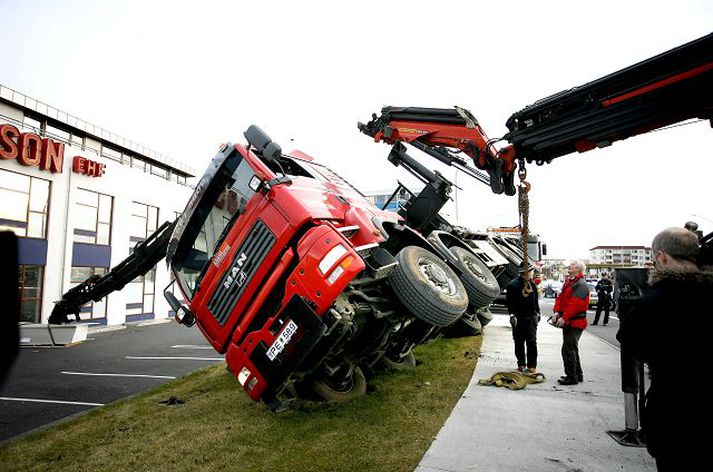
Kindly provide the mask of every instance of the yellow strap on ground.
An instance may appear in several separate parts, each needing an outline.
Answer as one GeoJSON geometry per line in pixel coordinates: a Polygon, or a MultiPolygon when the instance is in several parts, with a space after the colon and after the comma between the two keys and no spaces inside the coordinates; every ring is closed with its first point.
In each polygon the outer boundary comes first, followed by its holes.
{"type": "Polygon", "coordinates": [[[480,379],[478,383],[481,385],[489,385],[499,387],[504,387],[513,390],[517,390],[524,389],[528,384],[541,383],[546,380],[545,376],[541,373],[507,372],[499,372],[486,379],[480,379]]]}

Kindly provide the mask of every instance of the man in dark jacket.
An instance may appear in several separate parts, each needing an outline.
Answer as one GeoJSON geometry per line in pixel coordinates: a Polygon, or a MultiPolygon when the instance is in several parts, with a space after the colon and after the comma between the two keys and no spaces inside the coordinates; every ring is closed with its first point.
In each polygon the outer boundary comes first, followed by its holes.
{"type": "Polygon", "coordinates": [[[603,326],[607,326],[608,324],[611,305],[611,296],[613,289],[613,285],[607,276],[607,274],[602,274],[602,278],[597,284],[595,288],[597,293],[597,302],[596,315],[592,325],[598,325],[602,310],[605,312],[603,322],[603,326]]]}
{"type": "Polygon", "coordinates": [[[650,274],[648,287],[644,289],[640,300],[622,320],[617,338],[622,346],[626,345],[637,359],[649,365],[650,383],[641,417],[641,423],[649,452],[655,459],[659,471],[680,470],[696,470],[709,461],[708,429],[710,425],[710,409],[702,379],[706,378],[711,331],[711,295],[713,291],[713,273],[700,271],[695,262],[698,249],[697,235],[680,228],[668,228],[657,235],[652,244],[652,252],[655,259],[655,268],[650,274]],[[695,431],[698,424],[704,427],[704,431],[695,431]]]}
{"type": "Polygon", "coordinates": [[[563,342],[561,352],[563,360],[565,374],[557,381],[563,385],[575,385],[583,380],[583,373],[578,348],[578,342],[588,323],[586,316],[589,302],[589,287],[584,277],[585,265],[580,261],[572,261],[568,268],[569,277],[563,286],[560,294],[556,300],[554,308],[556,326],[562,328],[563,334],[563,342]]]}
{"type": "MultiPolygon", "coordinates": [[[[536,373],[537,361],[537,354],[536,333],[540,315],[537,290],[534,282],[530,282],[530,290],[524,290],[526,270],[521,267],[519,271],[519,276],[511,281],[507,286],[506,299],[507,308],[511,316],[513,328],[513,336],[515,347],[515,354],[518,365],[518,371],[536,373]]],[[[527,270],[532,281],[532,265],[527,270]]]]}

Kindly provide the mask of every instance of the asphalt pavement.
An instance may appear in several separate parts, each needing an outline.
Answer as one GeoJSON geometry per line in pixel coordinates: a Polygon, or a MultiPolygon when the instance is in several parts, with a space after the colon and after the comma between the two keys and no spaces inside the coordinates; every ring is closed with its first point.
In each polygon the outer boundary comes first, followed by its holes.
{"type": "Polygon", "coordinates": [[[210,346],[197,328],[187,328],[172,322],[149,325],[133,325],[119,331],[96,333],[90,331],[88,342],[71,347],[41,348],[23,348],[0,393],[0,442],[122,398],[142,392],[201,368],[222,361],[223,357],[210,346]]]}
{"type": "MultiPolygon", "coordinates": [[[[653,462],[644,449],[622,447],[606,434],[606,430],[621,430],[624,425],[623,394],[620,390],[618,343],[615,338],[619,323],[613,312],[608,326],[589,326],[579,343],[586,382],[570,387],[559,386],[555,381],[562,373],[560,352],[561,331],[546,324],[545,319],[551,313],[554,300],[541,298],[543,319],[538,330],[539,370],[547,376],[546,382],[529,386],[522,392],[478,385],[478,381],[497,372],[512,370],[515,365],[511,333],[507,315],[497,315],[486,328],[481,357],[468,387],[417,468],[417,472],[486,470],[491,471],[527,470],[532,471],[654,471],[653,462]]],[[[130,326],[120,331],[91,334],[86,344],[66,348],[23,348],[0,395],[0,443],[122,398],[142,392],[198,369],[222,360],[197,329],[167,323],[150,326],[130,326]]],[[[593,322],[594,312],[590,310],[588,318],[593,322]]]]}

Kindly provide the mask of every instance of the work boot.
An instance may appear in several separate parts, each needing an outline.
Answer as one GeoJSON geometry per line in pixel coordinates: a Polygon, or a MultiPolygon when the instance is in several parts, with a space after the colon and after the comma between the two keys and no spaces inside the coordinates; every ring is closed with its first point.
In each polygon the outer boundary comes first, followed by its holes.
{"type": "Polygon", "coordinates": [[[517,369],[518,372],[525,372],[527,371],[527,367],[525,366],[518,366],[517,369]]]}
{"type": "Polygon", "coordinates": [[[527,372],[533,374],[535,374],[537,371],[535,367],[527,367],[527,372]]]}
{"type": "Polygon", "coordinates": [[[558,379],[558,383],[562,385],[574,385],[578,384],[578,381],[574,379],[567,377],[562,378],[558,379]]]}

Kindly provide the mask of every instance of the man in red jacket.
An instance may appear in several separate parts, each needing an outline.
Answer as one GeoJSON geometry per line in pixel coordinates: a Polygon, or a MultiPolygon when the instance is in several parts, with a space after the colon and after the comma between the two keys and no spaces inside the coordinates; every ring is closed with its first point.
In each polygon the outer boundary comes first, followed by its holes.
{"type": "Polygon", "coordinates": [[[587,326],[587,313],[590,292],[589,287],[584,277],[585,265],[580,261],[572,261],[568,268],[569,277],[563,286],[560,294],[556,299],[554,309],[557,326],[563,329],[563,344],[561,350],[565,373],[558,381],[561,385],[575,385],[583,380],[583,372],[581,366],[578,348],[578,343],[582,333],[587,326]]]}

